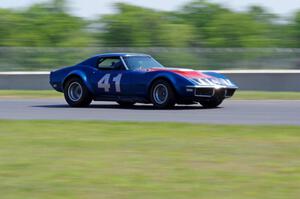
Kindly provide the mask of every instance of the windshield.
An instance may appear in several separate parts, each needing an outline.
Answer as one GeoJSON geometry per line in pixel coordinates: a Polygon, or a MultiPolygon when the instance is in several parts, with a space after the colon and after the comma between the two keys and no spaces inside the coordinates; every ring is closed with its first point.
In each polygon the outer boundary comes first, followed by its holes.
{"type": "Polygon", "coordinates": [[[131,56],[127,57],[123,57],[124,60],[127,66],[130,70],[137,70],[153,68],[160,68],[164,67],[154,59],[152,57],[148,56],[131,56]]]}

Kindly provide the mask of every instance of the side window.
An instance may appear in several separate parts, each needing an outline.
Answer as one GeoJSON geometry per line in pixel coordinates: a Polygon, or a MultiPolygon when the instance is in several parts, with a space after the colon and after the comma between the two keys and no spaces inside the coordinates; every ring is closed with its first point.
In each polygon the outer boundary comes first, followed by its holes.
{"type": "Polygon", "coordinates": [[[98,64],[98,68],[101,69],[118,70],[124,69],[124,66],[120,58],[118,57],[113,57],[111,58],[105,58],[99,59],[98,64]]]}

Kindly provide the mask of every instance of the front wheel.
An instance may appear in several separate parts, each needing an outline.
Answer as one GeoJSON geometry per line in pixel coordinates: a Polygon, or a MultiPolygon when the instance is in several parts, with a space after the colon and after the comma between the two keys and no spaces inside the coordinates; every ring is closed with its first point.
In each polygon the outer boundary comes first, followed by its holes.
{"type": "Polygon", "coordinates": [[[74,77],[76,78],[71,78],[66,84],[64,88],[64,96],[67,103],[72,107],[84,107],[90,105],[91,101],[92,103],[92,98],[90,93],[88,89],[80,78],[74,77]]]}
{"type": "Polygon", "coordinates": [[[172,86],[168,81],[164,80],[158,80],[156,81],[155,81],[151,88],[150,93],[150,97],[151,101],[156,108],[169,108],[175,105],[175,94],[172,86]]]}
{"type": "Polygon", "coordinates": [[[209,99],[211,100],[204,101],[200,101],[200,104],[205,108],[215,108],[219,106],[223,101],[223,99],[209,99]]]}

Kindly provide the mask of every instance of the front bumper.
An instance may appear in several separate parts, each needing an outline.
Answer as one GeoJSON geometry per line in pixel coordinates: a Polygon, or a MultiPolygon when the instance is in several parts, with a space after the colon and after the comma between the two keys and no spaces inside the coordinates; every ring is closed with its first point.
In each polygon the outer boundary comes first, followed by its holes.
{"type": "Polygon", "coordinates": [[[210,87],[192,86],[187,86],[186,89],[186,91],[190,93],[193,96],[197,98],[229,98],[233,96],[237,88],[238,87],[230,87],[218,86],[210,87]]]}

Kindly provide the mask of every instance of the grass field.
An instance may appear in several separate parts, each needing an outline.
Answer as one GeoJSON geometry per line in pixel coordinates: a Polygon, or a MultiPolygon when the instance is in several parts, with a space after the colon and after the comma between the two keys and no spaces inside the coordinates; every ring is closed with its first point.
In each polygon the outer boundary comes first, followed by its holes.
{"type": "Polygon", "coordinates": [[[244,100],[242,99],[253,100],[266,100],[270,99],[285,100],[300,100],[300,92],[271,92],[245,91],[237,91],[235,96],[231,99],[239,99],[244,100]]]}
{"type": "Polygon", "coordinates": [[[0,121],[0,198],[9,199],[102,199],[189,199],[202,198],[209,199],[213,198],[232,199],[280,199],[298,199],[300,195],[300,127],[276,126],[239,126],[199,125],[168,123],[119,123],[97,122],[43,121],[0,121]]]}
{"type": "Polygon", "coordinates": [[[56,98],[61,97],[64,95],[61,93],[57,92],[53,90],[0,90],[0,98],[56,98]]]}
{"type": "MultiPolygon", "coordinates": [[[[254,100],[275,99],[282,100],[300,100],[300,92],[268,92],[248,91],[237,91],[233,98],[231,99],[237,99],[241,100],[245,99],[254,100]]],[[[56,98],[63,97],[63,94],[52,90],[41,90],[37,91],[33,90],[0,90],[0,98],[56,98]]]]}

